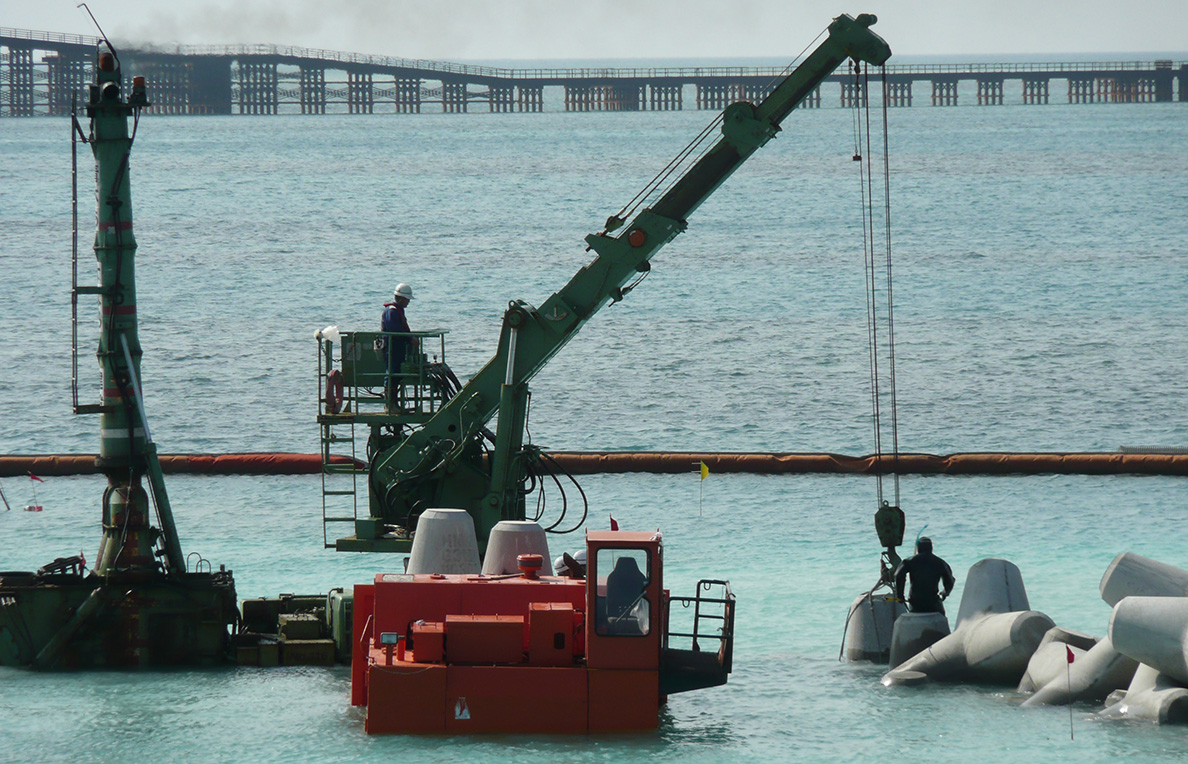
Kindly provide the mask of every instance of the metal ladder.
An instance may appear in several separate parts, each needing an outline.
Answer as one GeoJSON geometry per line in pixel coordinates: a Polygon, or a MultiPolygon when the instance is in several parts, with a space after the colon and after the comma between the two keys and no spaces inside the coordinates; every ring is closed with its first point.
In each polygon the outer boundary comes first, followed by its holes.
{"type": "Polygon", "coordinates": [[[71,261],[72,271],[71,294],[71,381],[72,405],[74,414],[86,414],[101,413],[104,407],[101,403],[79,404],[78,311],[79,295],[102,295],[103,291],[101,286],[80,286],[78,282],[78,236],[77,145],[80,138],[86,142],[76,118],[75,107],[72,107],[72,122],[71,126],[72,146],[72,242],[71,261]]]}
{"type": "Polygon", "coordinates": [[[332,539],[343,535],[339,533],[332,534],[329,530],[332,524],[351,523],[352,533],[358,514],[358,476],[366,473],[366,468],[358,466],[356,458],[354,423],[333,424],[324,422],[321,426],[321,441],[322,467],[321,472],[323,539],[324,548],[335,548],[337,544],[332,539]],[[342,447],[349,445],[349,451],[342,447]]]}
{"type": "MultiPolygon", "coordinates": [[[[337,548],[334,539],[343,534],[329,532],[331,526],[349,523],[353,533],[358,514],[359,475],[367,473],[366,465],[361,466],[357,458],[355,423],[352,416],[342,421],[333,421],[321,417],[320,434],[323,541],[324,548],[337,548]]],[[[319,390],[325,392],[327,377],[332,366],[329,354],[319,347],[319,390]]],[[[344,404],[354,411],[357,404],[357,390],[350,385],[344,389],[344,404]]],[[[324,404],[323,393],[319,392],[319,408],[324,404]]]]}

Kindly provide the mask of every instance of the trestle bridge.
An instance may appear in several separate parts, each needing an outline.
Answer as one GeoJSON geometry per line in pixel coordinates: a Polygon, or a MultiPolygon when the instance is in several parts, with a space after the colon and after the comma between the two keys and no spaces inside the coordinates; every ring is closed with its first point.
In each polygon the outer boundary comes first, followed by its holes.
{"type": "MultiPolygon", "coordinates": [[[[783,69],[775,67],[735,67],[512,69],[279,46],[183,46],[170,49],[120,48],[124,71],[147,77],[153,113],[205,115],[349,114],[442,112],[665,111],[689,108],[719,110],[734,100],[760,100],[783,69]]],[[[921,64],[886,66],[887,102],[891,107],[1070,103],[1077,104],[1188,101],[1188,61],[1158,60],[1110,62],[921,64]]],[[[83,102],[98,38],[0,27],[0,116],[68,115],[74,97],[83,102]]],[[[866,101],[866,87],[851,73],[838,73],[826,80],[827,92],[818,87],[803,107],[849,106],[866,101]]],[[[871,80],[870,90],[881,94],[881,85],[871,80]]]]}

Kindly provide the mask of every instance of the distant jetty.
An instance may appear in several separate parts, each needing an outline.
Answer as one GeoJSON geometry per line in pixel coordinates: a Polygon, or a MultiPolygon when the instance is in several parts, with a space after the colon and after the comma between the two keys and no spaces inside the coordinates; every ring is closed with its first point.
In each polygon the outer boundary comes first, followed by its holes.
{"type": "MultiPolygon", "coordinates": [[[[506,113],[625,111],[721,110],[733,100],[760,100],[784,69],[773,67],[727,67],[511,69],[271,45],[122,47],[119,51],[125,70],[148,79],[152,113],[198,115],[367,114],[464,113],[474,111],[506,113]]],[[[978,105],[1188,102],[1188,61],[1156,61],[941,64],[887,65],[885,74],[874,71],[868,80],[853,73],[834,74],[803,103],[804,108],[849,107],[865,103],[869,91],[877,102],[884,92],[889,107],[978,105]]],[[[69,115],[74,98],[83,103],[98,38],[0,27],[0,117],[69,115]]]]}

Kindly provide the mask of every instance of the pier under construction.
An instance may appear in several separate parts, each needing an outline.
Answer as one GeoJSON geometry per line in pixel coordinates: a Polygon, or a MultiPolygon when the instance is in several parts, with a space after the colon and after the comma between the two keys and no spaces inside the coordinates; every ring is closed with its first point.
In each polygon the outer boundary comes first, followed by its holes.
{"type": "MultiPolygon", "coordinates": [[[[784,70],[778,67],[711,66],[701,67],[514,69],[270,45],[158,47],[126,46],[119,51],[128,71],[147,78],[152,90],[152,113],[199,115],[362,114],[464,113],[474,111],[504,113],[627,111],[720,110],[735,100],[760,101],[784,70]]],[[[1188,102],[1188,61],[1146,61],[1018,63],[908,64],[886,66],[886,100],[890,107],[975,105],[1188,102]]],[[[75,98],[82,102],[98,38],[0,27],[0,117],[67,115],[75,98]]],[[[801,107],[851,106],[864,102],[867,88],[882,94],[881,82],[868,85],[850,73],[836,73],[815,90],[801,107]]]]}

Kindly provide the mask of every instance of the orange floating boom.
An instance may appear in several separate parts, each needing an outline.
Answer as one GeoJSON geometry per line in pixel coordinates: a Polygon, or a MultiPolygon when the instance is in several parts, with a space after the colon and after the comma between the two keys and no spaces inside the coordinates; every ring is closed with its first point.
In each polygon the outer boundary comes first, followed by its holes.
{"type": "Polygon", "coordinates": [[[633,472],[662,473],[681,473],[695,471],[703,462],[711,473],[788,474],[824,473],[829,474],[947,474],[951,475],[1038,474],[1119,474],[1188,475],[1188,454],[1152,453],[1076,453],[1062,452],[1040,453],[986,452],[941,455],[910,453],[897,456],[854,456],[826,453],[778,453],[608,452],[602,453],[550,452],[556,461],[574,474],[633,472]]]}
{"type": "MultiPolygon", "coordinates": [[[[888,474],[1005,475],[1076,474],[1188,475],[1188,453],[1058,452],[980,452],[939,455],[913,453],[879,457],[820,453],[612,452],[548,452],[557,463],[572,474],[631,473],[677,474],[693,471],[703,462],[713,474],[888,474]]],[[[159,456],[165,473],[222,475],[235,474],[319,474],[322,464],[319,454],[281,453],[246,453],[238,454],[180,454],[159,456]]],[[[22,476],[30,473],[46,476],[96,474],[95,455],[0,455],[0,477],[22,476]]],[[[335,463],[348,463],[348,459],[334,459],[335,463]]]]}

